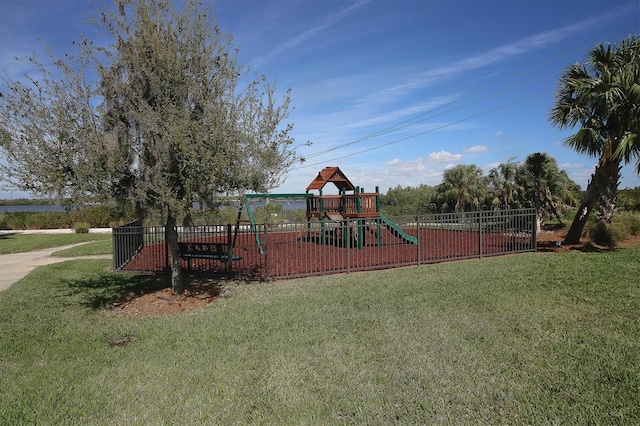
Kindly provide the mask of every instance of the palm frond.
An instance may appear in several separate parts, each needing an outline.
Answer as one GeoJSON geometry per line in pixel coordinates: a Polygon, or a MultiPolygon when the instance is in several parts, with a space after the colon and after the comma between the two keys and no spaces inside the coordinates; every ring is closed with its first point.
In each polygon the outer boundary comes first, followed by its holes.
{"type": "Polygon", "coordinates": [[[586,154],[593,157],[597,157],[601,152],[603,148],[604,142],[597,131],[591,128],[582,128],[575,134],[565,139],[564,145],[582,154],[586,154]]]}
{"type": "Polygon", "coordinates": [[[637,134],[633,133],[626,133],[619,141],[616,149],[613,153],[613,158],[618,161],[623,161],[628,164],[631,160],[631,156],[638,151],[638,148],[635,144],[637,139],[637,134]]]}

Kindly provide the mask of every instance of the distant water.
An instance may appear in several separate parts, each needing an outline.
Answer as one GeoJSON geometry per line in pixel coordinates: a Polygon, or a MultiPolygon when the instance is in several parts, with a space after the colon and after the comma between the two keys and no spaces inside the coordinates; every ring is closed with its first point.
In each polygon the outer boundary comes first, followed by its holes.
{"type": "Polygon", "coordinates": [[[57,205],[13,205],[11,206],[0,206],[0,213],[28,212],[37,212],[60,211],[64,211],[64,207],[57,205]]]}
{"type": "MultiPolygon", "coordinates": [[[[26,205],[4,206],[0,205],[0,213],[27,212],[37,212],[60,211],[64,211],[64,207],[57,205],[26,205]]],[[[302,200],[295,200],[277,199],[275,200],[270,200],[269,204],[281,204],[283,210],[306,210],[306,201],[302,200]]],[[[258,201],[256,200],[251,202],[252,209],[263,207],[268,203],[262,200],[258,201]]],[[[234,208],[238,208],[237,204],[234,208]]]]}
{"type": "MultiPolygon", "coordinates": [[[[64,211],[64,207],[57,205],[26,205],[4,206],[0,206],[0,213],[29,212],[64,211]]],[[[281,204],[283,210],[306,210],[306,202],[303,200],[288,200],[280,199],[278,200],[271,200],[269,204],[281,204]]],[[[263,207],[267,204],[263,201],[252,201],[251,204],[252,209],[263,207]]],[[[236,209],[239,206],[235,206],[236,209]]]]}
{"type": "MultiPolygon", "coordinates": [[[[283,210],[306,210],[306,200],[295,200],[277,199],[275,200],[270,200],[268,204],[281,204],[283,210]]],[[[263,207],[267,204],[265,201],[251,201],[250,205],[252,209],[263,207]]]]}

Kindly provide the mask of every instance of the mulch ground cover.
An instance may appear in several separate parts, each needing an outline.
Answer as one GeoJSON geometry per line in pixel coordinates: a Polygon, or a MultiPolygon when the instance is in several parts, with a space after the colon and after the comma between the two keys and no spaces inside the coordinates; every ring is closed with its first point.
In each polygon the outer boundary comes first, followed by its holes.
{"type": "MultiPolygon", "coordinates": [[[[113,304],[111,311],[115,316],[147,316],[173,314],[199,308],[215,301],[224,291],[224,280],[196,274],[189,278],[184,294],[173,295],[170,288],[130,296],[126,299],[113,304]]],[[[561,244],[565,230],[543,231],[537,237],[537,252],[565,252],[570,250],[593,251],[607,250],[612,248],[595,245],[590,239],[585,238],[579,244],[569,245],[561,244]]],[[[270,252],[275,258],[279,249],[282,256],[293,256],[288,260],[282,261],[281,265],[289,265],[289,269],[293,271],[294,259],[303,260],[302,253],[290,254],[291,250],[296,251],[306,245],[308,251],[319,244],[309,241],[300,241],[301,246],[287,249],[292,238],[297,241],[301,235],[290,232],[289,236],[283,235],[269,239],[265,252],[270,252]]],[[[434,236],[429,240],[426,232],[421,237],[420,251],[422,255],[442,256],[452,252],[453,248],[443,251],[437,246],[442,244],[442,239],[434,236]]],[[[138,262],[138,267],[151,267],[154,263],[153,258],[165,255],[163,245],[156,245],[155,249],[147,247],[131,262],[131,266],[138,262]]],[[[494,237],[494,239],[488,238],[483,239],[484,250],[493,250],[493,254],[500,254],[505,245],[518,243],[510,238],[506,239],[494,237]]],[[[244,254],[255,252],[257,258],[261,258],[255,238],[238,241],[235,252],[244,254]]],[[[333,252],[346,251],[339,247],[321,246],[320,251],[326,256],[333,252]]],[[[410,245],[396,242],[395,246],[399,247],[400,251],[407,250],[409,255],[418,251],[415,245],[411,251],[410,245]]],[[[621,242],[621,246],[640,244],[640,237],[634,237],[621,242]]],[[[469,254],[477,255],[477,251],[472,250],[472,240],[467,240],[465,244],[459,244],[457,248],[467,247],[469,254]]],[[[217,267],[210,262],[209,266],[205,263],[204,271],[208,267],[217,267]]],[[[318,257],[317,251],[310,251],[313,256],[318,257]]],[[[366,247],[362,249],[372,251],[373,247],[366,247]]],[[[394,246],[388,240],[387,245],[394,246]]],[[[526,244],[528,240],[520,242],[526,244]]],[[[480,244],[476,238],[475,243],[480,244]]],[[[382,249],[375,247],[377,251],[382,249]]],[[[351,253],[357,250],[350,250],[351,253]]]]}
{"type": "MultiPolygon", "coordinates": [[[[452,230],[408,229],[407,234],[418,237],[419,245],[413,244],[393,234],[384,227],[379,232],[368,230],[361,236],[362,242],[353,237],[347,239],[347,244],[351,243],[351,248],[345,248],[345,238],[338,229],[332,233],[327,232],[323,242],[319,233],[295,232],[274,232],[260,238],[257,242],[254,234],[239,234],[232,254],[242,259],[233,262],[233,275],[244,279],[269,278],[287,278],[349,271],[378,269],[422,263],[429,263],[534,250],[529,235],[511,235],[504,233],[482,233],[452,230]]],[[[167,270],[168,260],[165,243],[148,244],[122,269],[132,271],[162,272],[167,270]]],[[[225,275],[225,263],[217,260],[193,259],[190,264],[193,274],[225,275]]],[[[191,238],[195,242],[224,242],[224,237],[191,238]]],[[[187,271],[187,263],[183,260],[180,265],[187,271]]]]}

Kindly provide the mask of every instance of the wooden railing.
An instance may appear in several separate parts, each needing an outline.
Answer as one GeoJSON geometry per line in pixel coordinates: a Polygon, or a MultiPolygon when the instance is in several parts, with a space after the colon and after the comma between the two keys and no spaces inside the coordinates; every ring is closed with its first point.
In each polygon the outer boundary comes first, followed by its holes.
{"type": "Polygon", "coordinates": [[[332,195],[315,196],[307,199],[307,213],[309,217],[320,217],[328,213],[339,213],[348,218],[367,217],[376,217],[380,215],[377,209],[377,201],[378,193],[360,193],[356,194],[332,195]]]}

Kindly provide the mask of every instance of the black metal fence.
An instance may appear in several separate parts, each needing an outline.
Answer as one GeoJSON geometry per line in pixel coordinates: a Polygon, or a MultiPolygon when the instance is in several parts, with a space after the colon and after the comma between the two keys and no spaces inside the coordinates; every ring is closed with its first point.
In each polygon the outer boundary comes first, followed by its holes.
{"type": "MultiPolygon", "coordinates": [[[[232,239],[232,269],[228,272],[225,259],[202,258],[189,261],[193,274],[220,275],[229,274],[242,279],[290,278],[434,263],[463,259],[536,251],[536,217],[534,209],[520,209],[428,215],[419,217],[357,219],[338,221],[317,221],[298,223],[252,224],[188,227],[178,227],[179,241],[198,243],[225,243],[232,239]]],[[[143,227],[137,222],[113,229],[114,270],[162,273],[169,272],[169,256],[162,227],[143,227]]],[[[186,269],[187,264],[184,260],[180,264],[186,269]]]]}
{"type": "Polygon", "coordinates": [[[120,270],[144,247],[144,232],[141,220],[135,220],[112,230],[113,254],[113,266],[114,270],[120,270]]]}

